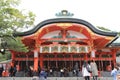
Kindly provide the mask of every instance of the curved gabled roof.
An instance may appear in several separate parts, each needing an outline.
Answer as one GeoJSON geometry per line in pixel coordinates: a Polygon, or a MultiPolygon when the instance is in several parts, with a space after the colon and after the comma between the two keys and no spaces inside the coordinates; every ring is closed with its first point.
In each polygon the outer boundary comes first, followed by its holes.
{"type": "Polygon", "coordinates": [[[30,35],[34,33],[40,29],[40,28],[45,26],[46,25],[54,23],[76,23],[81,24],[86,26],[95,33],[98,34],[106,36],[110,36],[113,37],[117,36],[117,32],[107,32],[101,31],[94,27],[93,25],[86,21],[80,19],[72,18],[56,18],[54,19],[49,19],[42,22],[37,25],[37,26],[30,30],[25,32],[19,33],[14,33],[13,36],[25,36],[30,35]]]}

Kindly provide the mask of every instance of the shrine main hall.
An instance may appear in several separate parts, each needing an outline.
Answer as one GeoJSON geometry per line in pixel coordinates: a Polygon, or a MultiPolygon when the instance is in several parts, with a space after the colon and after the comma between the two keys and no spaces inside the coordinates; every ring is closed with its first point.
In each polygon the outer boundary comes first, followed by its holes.
{"type": "Polygon", "coordinates": [[[74,66],[77,62],[80,70],[80,72],[84,61],[90,61],[94,59],[98,66],[98,70],[101,71],[108,71],[112,69],[116,63],[116,54],[119,49],[111,45],[115,42],[114,41],[118,38],[118,33],[116,32],[108,31],[110,32],[103,31],[95,27],[90,23],[84,20],[79,19],[75,18],[55,18],[53,19],[49,19],[41,22],[36,26],[32,29],[28,31],[14,34],[14,36],[22,37],[21,38],[22,42],[24,43],[27,48],[28,46],[29,52],[25,53],[12,51],[12,60],[14,65],[17,65],[21,68],[19,69],[24,69],[25,66],[33,66],[34,71],[35,70],[38,70],[39,65],[41,68],[43,67],[47,68],[52,67],[60,69],[65,67],[66,68],[73,69],[74,66]]]}

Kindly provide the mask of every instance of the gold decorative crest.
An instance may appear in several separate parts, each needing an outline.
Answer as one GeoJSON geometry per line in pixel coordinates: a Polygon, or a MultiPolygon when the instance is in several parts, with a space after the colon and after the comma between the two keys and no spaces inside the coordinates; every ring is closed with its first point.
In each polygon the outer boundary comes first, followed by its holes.
{"type": "Polygon", "coordinates": [[[73,25],[71,24],[73,23],[57,23],[56,25],[61,27],[61,28],[65,29],[73,25]]]}

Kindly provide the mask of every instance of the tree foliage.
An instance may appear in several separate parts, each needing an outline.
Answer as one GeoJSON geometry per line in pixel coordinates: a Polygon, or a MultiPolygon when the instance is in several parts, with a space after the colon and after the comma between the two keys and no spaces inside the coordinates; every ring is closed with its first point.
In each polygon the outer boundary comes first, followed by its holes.
{"type": "Polygon", "coordinates": [[[2,48],[10,50],[14,50],[20,52],[27,52],[27,50],[28,52],[27,47],[25,47],[25,46],[22,42],[20,37],[13,38],[11,35],[11,37],[9,36],[4,36],[2,39],[4,40],[2,44],[1,45],[2,48]]]}
{"type": "Polygon", "coordinates": [[[118,32],[119,37],[120,36],[120,32],[118,32]]]}
{"type": "Polygon", "coordinates": [[[100,30],[107,31],[111,31],[111,30],[104,27],[97,26],[100,30]]]}
{"type": "Polygon", "coordinates": [[[32,25],[33,24],[35,15],[31,12],[28,12],[28,14],[23,14],[23,11],[21,11],[16,8],[15,8],[19,3],[21,1],[17,0],[0,0],[0,31],[1,29],[0,34],[9,34],[13,32],[14,30],[14,32],[19,28],[23,28],[21,27],[27,26],[27,27],[32,25]]]}
{"type": "MultiPolygon", "coordinates": [[[[7,47],[9,49],[13,49],[13,50],[26,52],[27,50],[27,49],[22,42],[20,38],[13,38],[12,36],[13,31],[14,33],[20,28],[31,26],[33,26],[35,17],[35,15],[31,12],[24,13],[25,11],[17,9],[16,7],[20,4],[20,0],[0,0],[0,38],[3,38],[1,39],[7,42],[6,48],[7,47]]],[[[0,50],[1,48],[3,46],[0,46],[0,50]]]]}
{"type": "MultiPolygon", "coordinates": [[[[97,26],[100,30],[107,31],[111,31],[111,30],[104,27],[97,26]]],[[[120,36],[120,32],[118,32],[119,37],[120,36]]]]}

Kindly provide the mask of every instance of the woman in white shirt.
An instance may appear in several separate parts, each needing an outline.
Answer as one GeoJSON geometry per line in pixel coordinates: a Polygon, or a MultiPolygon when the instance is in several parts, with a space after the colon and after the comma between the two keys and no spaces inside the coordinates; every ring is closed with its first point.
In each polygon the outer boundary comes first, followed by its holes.
{"type": "Polygon", "coordinates": [[[87,61],[84,61],[82,68],[82,74],[85,80],[90,80],[90,72],[88,72],[87,67],[91,68],[89,64],[88,65],[87,61]]]}

